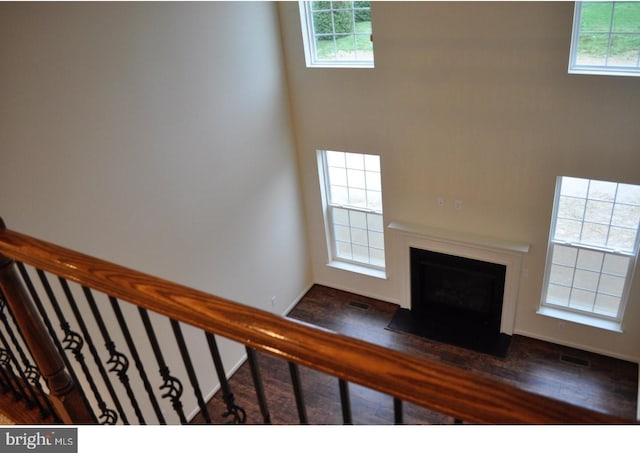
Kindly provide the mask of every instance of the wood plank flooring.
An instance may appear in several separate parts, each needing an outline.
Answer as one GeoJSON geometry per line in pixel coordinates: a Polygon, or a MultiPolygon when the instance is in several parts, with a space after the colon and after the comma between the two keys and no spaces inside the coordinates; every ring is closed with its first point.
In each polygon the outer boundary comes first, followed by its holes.
{"type": "MultiPolygon", "coordinates": [[[[513,336],[506,358],[500,358],[385,329],[397,309],[397,305],[321,286],[315,284],[290,313],[291,317],[370,342],[418,356],[440,360],[475,373],[486,375],[529,391],[635,421],[637,410],[638,372],[637,364],[557,345],[521,336],[513,336]]],[[[309,422],[315,425],[342,424],[342,416],[337,379],[302,367],[300,371],[309,422]]],[[[259,352],[258,357],[271,416],[271,422],[275,424],[298,424],[298,418],[287,364],[259,352]]],[[[393,424],[393,402],[391,397],[350,383],[349,388],[354,424],[380,425],[393,424]]],[[[247,424],[259,424],[263,422],[257,403],[249,368],[245,362],[230,380],[237,404],[247,410],[247,424]]],[[[450,417],[405,403],[404,422],[408,424],[448,424],[454,422],[450,417]]],[[[208,404],[214,423],[225,423],[220,415],[224,410],[221,394],[216,394],[208,404]]],[[[192,423],[203,423],[202,416],[198,414],[192,423]]]]}

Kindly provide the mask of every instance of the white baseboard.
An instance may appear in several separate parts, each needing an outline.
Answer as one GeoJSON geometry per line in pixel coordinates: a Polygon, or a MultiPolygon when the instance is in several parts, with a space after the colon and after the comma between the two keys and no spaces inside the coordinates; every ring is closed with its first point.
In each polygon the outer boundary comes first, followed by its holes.
{"type": "Polygon", "coordinates": [[[514,334],[520,335],[548,342],[581,350],[630,362],[640,364],[640,357],[634,356],[630,356],[623,354],[618,354],[597,348],[593,348],[580,344],[571,342],[563,341],[553,338],[518,329],[515,329],[514,334]]]}

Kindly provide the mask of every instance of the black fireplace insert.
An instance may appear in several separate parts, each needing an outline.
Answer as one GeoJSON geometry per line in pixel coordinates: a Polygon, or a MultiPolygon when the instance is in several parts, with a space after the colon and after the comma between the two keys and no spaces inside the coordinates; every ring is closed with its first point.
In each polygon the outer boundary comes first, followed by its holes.
{"type": "Polygon", "coordinates": [[[403,324],[412,333],[438,341],[498,355],[504,355],[510,337],[500,332],[506,270],[506,265],[493,263],[421,249],[410,248],[410,261],[411,310],[401,309],[389,327],[393,329],[394,320],[397,326],[403,324]]]}

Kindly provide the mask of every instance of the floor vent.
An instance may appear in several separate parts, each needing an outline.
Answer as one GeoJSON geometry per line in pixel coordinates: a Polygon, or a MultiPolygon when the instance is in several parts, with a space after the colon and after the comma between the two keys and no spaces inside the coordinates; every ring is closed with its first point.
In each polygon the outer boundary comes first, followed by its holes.
{"type": "Polygon", "coordinates": [[[589,361],[579,358],[572,356],[562,354],[559,359],[563,362],[584,367],[589,367],[589,361]]]}
{"type": "Polygon", "coordinates": [[[353,308],[355,308],[361,310],[367,310],[369,309],[369,305],[364,303],[356,302],[350,301],[352,302],[348,302],[348,305],[353,308]]]}

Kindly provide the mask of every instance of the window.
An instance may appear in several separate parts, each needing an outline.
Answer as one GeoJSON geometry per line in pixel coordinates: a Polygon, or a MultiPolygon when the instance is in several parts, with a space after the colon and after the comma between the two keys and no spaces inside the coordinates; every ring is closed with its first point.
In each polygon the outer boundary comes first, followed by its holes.
{"type": "Polygon", "coordinates": [[[360,1],[303,1],[299,3],[304,47],[307,67],[374,67],[370,6],[370,2],[360,1]]]}
{"type": "Polygon", "coordinates": [[[640,2],[629,2],[576,2],[574,18],[569,69],[570,73],[640,76],[640,2]]]}
{"type": "Polygon", "coordinates": [[[318,151],[318,158],[325,211],[325,220],[329,245],[330,264],[346,269],[360,271],[367,269],[379,272],[363,272],[383,277],[385,266],[384,236],[380,163],[380,156],[376,155],[331,151],[318,151]]]}
{"type": "Polygon", "coordinates": [[[605,327],[609,325],[619,328],[638,253],[638,229],[640,218],[640,186],[570,177],[558,177],[550,236],[541,309],[543,313],[545,308],[588,317],[581,319],[565,318],[581,322],[591,319],[585,323],[605,327]],[[597,320],[606,321],[599,324],[597,320]]]}

